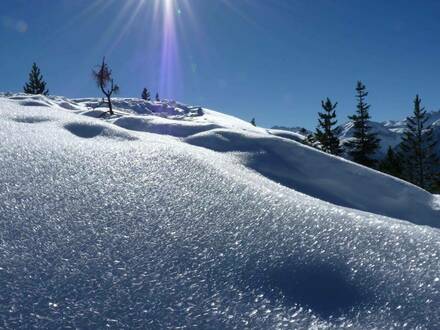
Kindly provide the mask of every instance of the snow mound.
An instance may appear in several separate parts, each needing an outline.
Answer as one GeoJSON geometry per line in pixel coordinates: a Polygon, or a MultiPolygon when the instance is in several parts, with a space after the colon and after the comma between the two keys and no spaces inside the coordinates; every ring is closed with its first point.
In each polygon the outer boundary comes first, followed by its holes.
{"type": "Polygon", "coordinates": [[[10,119],[12,120],[21,123],[26,123],[30,124],[35,123],[40,123],[44,122],[51,121],[51,119],[47,117],[41,116],[29,116],[23,115],[25,116],[17,116],[10,119]]]}
{"type": "Polygon", "coordinates": [[[429,225],[435,227],[440,227],[440,211],[432,207],[433,195],[415,186],[403,181],[345,160],[341,158],[327,155],[317,150],[292,141],[268,135],[254,134],[223,129],[217,129],[187,137],[185,141],[191,144],[223,152],[243,152],[238,156],[244,165],[275,181],[295,190],[331,203],[356,209],[406,220],[419,224],[429,225]]]}
{"type": "MultiPolygon", "coordinates": [[[[247,154],[270,153],[270,159],[288,152],[282,159],[298,166],[292,170],[305,173],[308,168],[316,176],[314,163],[326,163],[330,169],[345,165],[340,159],[328,156],[289,140],[261,133],[233,119],[231,125],[243,128],[216,129],[196,134],[189,143],[202,144],[203,135],[211,148],[221,150],[248,150],[257,152],[218,152],[192,145],[174,137],[126,130],[111,124],[111,118],[104,120],[81,116],[74,111],[56,106],[27,107],[6,98],[0,98],[0,281],[0,325],[5,328],[116,328],[120,329],[213,328],[243,329],[306,328],[338,329],[343,328],[440,328],[440,232],[435,229],[330,204],[275,183],[244,165],[242,156],[247,154]],[[65,125],[78,125],[80,131],[113,129],[138,139],[129,142],[117,141],[111,138],[80,138],[66,129],[65,125]],[[35,116],[51,120],[30,124],[10,119],[35,116]]],[[[350,180],[357,170],[359,179],[391,180],[386,177],[345,161],[350,180]]],[[[388,181],[396,187],[425,193],[401,182],[388,181]]]]}
{"type": "MultiPolygon", "coordinates": [[[[8,99],[18,103],[31,101],[49,105],[49,109],[68,110],[75,109],[74,113],[101,119],[99,125],[84,119],[84,123],[64,123],[64,128],[74,135],[83,138],[103,137],[121,140],[134,140],[138,138],[126,130],[166,135],[182,139],[187,143],[220,152],[239,152],[236,158],[241,164],[284,186],[331,203],[338,205],[409,221],[418,224],[440,227],[440,210],[436,208],[433,195],[405,182],[336,157],[328,155],[303,145],[303,136],[299,133],[255,127],[249,123],[234,117],[211,110],[188,106],[174,101],[151,102],[138,99],[114,99],[115,116],[106,115],[106,109],[99,107],[101,100],[94,98],[70,100],[62,97],[18,94],[9,95],[8,99]]],[[[350,131],[350,125],[346,125],[346,132],[350,131]]]]}
{"type": "Polygon", "coordinates": [[[269,129],[268,132],[269,133],[276,136],[288,139],[299,142],[303,143],[306,139],[306,136],[299,133],[283,130],[273,129],[269,129]]]}
{"type": "MultiPolygon", "coordinates": [[[[154,114],[159,116],[174,117],[197,116],[197,110],[193,107],[189,107],[183,104],[178,103],[174,101],[170,101],[166,100],[157,102],[148,101],[135,98],[115,98],[113,101],[113,107],[127,113],[134,114],[149,115],[154,114]]],[[[84,98],[82,99],[76,99],[72,101],[77,104],[84,107],[93,109],[101,107],[103,100],[94,98],[84,98]]]]}
{"type": "Polygon", "coordinates": [[[118,130],[114,128],[108,127],[104,125],[95,123],[73,122],[73,123],[64,124],[64,128],[73,134],[79,137],[84,138],[92,138],[100,136],[102,137],[106,137],[114,139],[125,140],[135,140],[136,138],[132,136],[128,133],[122,130],[118,130]]]}
{"type": "Polygon", "coordinates": [[[215,124],[182,121],[171,119],[151,116],[149,117],[129,116],[131,117],[122,117],[112,122],[116,125],[127,129],[152,133],[170,135],[176,137],[186,137],[198,133],[214,129],[220,127],[215,124]]]}

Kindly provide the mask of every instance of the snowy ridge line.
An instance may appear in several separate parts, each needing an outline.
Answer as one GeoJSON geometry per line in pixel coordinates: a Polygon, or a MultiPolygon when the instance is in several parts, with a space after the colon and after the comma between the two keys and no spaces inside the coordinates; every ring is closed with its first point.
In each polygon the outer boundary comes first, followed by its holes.
{"type": "MultiPolygon", "coordinates": [[[[326,154],[297,142],[301,142],[300,134],[255,127],[249,123],[234,117],[204,108],[202,114],[194,113],[195,107],[190,107],[173,101],[149,102],[138,99],[114,99],[115,116],[102,118],[104,122],[132,131],[146,132],[176,137],[189,144],[210,149],[219,152],[238,152],[237,159],[247,168],[255,171],[267,178],[294,190],[333,204],[404,220],[417,224],[440,227],[440,211],[436,206],[436,198],[431,194],[407,182],[337,157],[326,154]]],[[[81,99],[71,100],[61,97],[32,96],[20,94],[7,97],[25,107],[45,106],[62,108],[85,116],[99,118],[105,112],[105,108],[89,109],[100,103],[99,99],[81,99]]],[[[86,128],[74,125],[67,128],[74,134],[87,137],[94,137],[100,135],[109,135],[116,139],[130,140],[135,138],[109,128],[102,129],[92,125],[86,128]]]]}

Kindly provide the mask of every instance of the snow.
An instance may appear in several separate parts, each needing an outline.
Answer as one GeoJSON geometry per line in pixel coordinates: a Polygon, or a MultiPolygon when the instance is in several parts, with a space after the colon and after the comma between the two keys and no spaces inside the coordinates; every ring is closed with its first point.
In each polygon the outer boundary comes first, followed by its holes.
{"type": "MultiPolygon", "coordinates": [[[[204,116],[183,115],[172,109],[169,115],[150,113],[141,107],[135,109],[117,108],[120,114],[100,120],[87,115],[92,111],[79,100],[13,95],[0,98],[0,284],[0,328],[238,328],[438,328],[440,324],[440,242],[438,229],[371,213],[410,214],[411,222],[437,225],[433,216],[439,209],[439,196],[433,196],[411,185],[335,157],[329,156],[289,139],[272,135],[243,121],[206,109],[204,116]],[[169,131],[155,134],[141,128],[142,119],[151,127],[168,123],[169,131]],[[134,122],[127,129],[119,126],[127,117],[134,122]],[[192,135],[181,134],[183,126],[194,127],[192,135]],[[351,203],[351,209],[328,202],[351,203]],[[359,187],[366,187],[368,196],[363,198],[359,187]],[[334,196],[323,198],[336,188],[334,196]],[[336,195],[344,201],[331,201],[336,195]],[[206,131],[198,130],[204,122],[206,131]]],[[[173,108],[171,102],[157,108],[173,108]]],[[[144,101],[120,101],[127,104],[144,101]]]]}
{"type": "Polygon", "coordinates": [[[244,153],[237,156],[243,164],[269,178],[295,190],[320,199],[339,205],[410,221],[415,223],[440,227],[440,212],[432,207],[433,195],[403,181],[357,165],[338,157],[327,156],[316,150],[291,141],[270,136],[252,135],[224,129],[216,129],[187,138],[186,142],[218,151],[239,151],[244,153]]]}
{"type": "Polygon", "coordinates": [[[269,133],[276,136],[292,140],[299,142],[303,142],[306,140],[306,136],[303,135],[299,133],[283,130],[273,129],[269,129],[268,132],[269,133]]]}

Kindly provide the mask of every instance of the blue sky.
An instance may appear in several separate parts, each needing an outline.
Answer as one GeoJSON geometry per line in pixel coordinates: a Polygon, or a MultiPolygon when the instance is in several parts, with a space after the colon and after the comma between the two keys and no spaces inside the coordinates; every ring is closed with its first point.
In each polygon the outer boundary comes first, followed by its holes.
{"type": "Polygon", "coordinates": [[[374,120],[399,119],[409,114],[415,94],[419,93],[427,110],[439,110],[440,103],[440,1],[325,0],[113,0],[3,0],[0,15],[0,91],[20,91],[33,61],[39,64],[52,94],[74,97],[99,96],[99,91],[91,79],[91,70],[105,55],[121,88],[121,96],[139,96],[144,85],[164,97],[215,109],[249,120],[255,116],[258,125],[269,127],[275,125],[315,127],[321,99],[328,97],[339,102],[337,112],[340,123],[355,110],[354,88],[357,80],[362,80],[370,92],[371,114],[374,120]]]}

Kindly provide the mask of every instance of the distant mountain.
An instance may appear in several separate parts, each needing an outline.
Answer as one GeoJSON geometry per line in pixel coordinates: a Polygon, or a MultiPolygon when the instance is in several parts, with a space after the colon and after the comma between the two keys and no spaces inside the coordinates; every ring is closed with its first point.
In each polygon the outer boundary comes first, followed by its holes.
{"type": "MultiPolygon", "coordinates": [[[[370,121],[370,125],[381,140],[381,147],[377,155],[378,158],[382,158],[390,145],[393,149],[400,143],[406,124],[406,119],[398,121],[392,120],[381,122],[370,121]]],[[[338,136],[343,144],[350,140],[353,136],[353,122],[349,121],[337,127],[339,132],[338,136]]],[[[434,135],[440,141],[440,111],[434,111],[429,113],[428,112],[429,119],[427,123],[432,125],[434,129],[434,135]]],[[[307,136],[311,131],[301,127],[295,127],[275,126],[271,129],[277,129],[275,130],[293,132],[297,135],[307,136]]],[[[440,142],[437,148],[440,155],[440,142]]]]}

